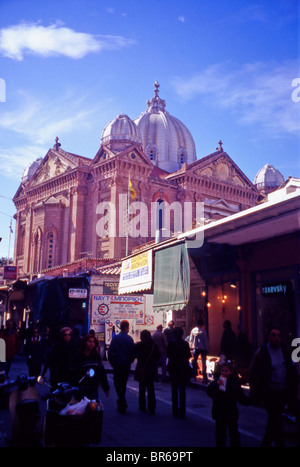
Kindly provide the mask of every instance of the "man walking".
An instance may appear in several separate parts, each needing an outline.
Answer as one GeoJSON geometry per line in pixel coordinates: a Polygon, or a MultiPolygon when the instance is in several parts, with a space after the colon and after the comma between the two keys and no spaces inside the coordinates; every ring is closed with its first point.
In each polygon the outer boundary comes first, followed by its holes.
{"type": "Polygon", "coordinates": [[[259,405],[262,401],[266,410],[268,417],[265,433],[262,444],[263,447],[270,447],[273,441],[278,448],[284,446],[284,436],[282,422],[282,413],[285,406],[293,397],[294,385],[293,369],[290,355],[286,353],[282,345],[282,335],[280,329],[274,327],[270,329],[267,343],[261,346],[255,354],[249,369],[250,393],[254,404],[259,405]]]}
{"type": "MultiPolygon", "coordinates": [[[[165,382],[167,381],[167,364],[166,366],[167,358],[167,351],[168,343],[167,338],[164,332],[163,331],[163,327],[161,324],[157,326],[156,331],[152,334],[152,338],[156,345],[157,345],[160,352],[160,360],[159,364],[161,365],[162,371],[162,381],[165,382]]],[[[158,379],[158,375],[157,373],[157,377],[158,379]]]]}
{"type": "Polygon", "coordinates": [[[126,387],[131,365],[135,358],[135,346],[132,337],[128,335],[129,329],[129,325],[128,321],[122,321],[120,327],[121,332],[113,337],[108,352],[108,359],[113,368],[114,382],[115,389],[119,400],[117,401],[119,413],[125,413],[127,408],[126,395],[126,387]]]}
{"type": "Polygon", "coordinates": [[[203,382],[207,382],[206,358],[208,353],[208,338],[206,330],[204,328],[204,321],[201,319],[197,321],[197,326],[191,330],[189,341],[190,346],[193,350],[194,359],[193,360],[193,366],[194,376],[196,379],[198,366],[197,362],[200,354],[201,356],[202,366],[202,370],[203,382]]]}

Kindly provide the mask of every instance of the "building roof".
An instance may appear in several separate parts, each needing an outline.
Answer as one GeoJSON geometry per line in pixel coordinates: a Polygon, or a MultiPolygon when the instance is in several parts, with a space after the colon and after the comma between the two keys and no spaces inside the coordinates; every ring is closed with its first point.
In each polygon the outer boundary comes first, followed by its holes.
{"type": "Polygon", "coordinates": [[[168,172],[173,172],[179,169],[184,162],[191,163],[196,160],[196,149],[194,140],[188,128],[178,119],[165,110],[166,104],[159,96],[159,85],[157,81],[154,84],[154,96],[147,101],[147,110],[134,120],[137,126],[139,135],[142,141],[143,150],[148,157],[151,157],[155,164],[168,172]]]}

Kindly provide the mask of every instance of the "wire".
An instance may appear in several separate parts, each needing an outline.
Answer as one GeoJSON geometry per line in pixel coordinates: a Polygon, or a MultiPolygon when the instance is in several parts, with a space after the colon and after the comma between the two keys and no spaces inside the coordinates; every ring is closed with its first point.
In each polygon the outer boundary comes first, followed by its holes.
{"type": "Polygon", "coordinates": [[[0,214],[5,215],[13,219],[13,216],[10,215],[1,211],[0,210],[0,214]]]}

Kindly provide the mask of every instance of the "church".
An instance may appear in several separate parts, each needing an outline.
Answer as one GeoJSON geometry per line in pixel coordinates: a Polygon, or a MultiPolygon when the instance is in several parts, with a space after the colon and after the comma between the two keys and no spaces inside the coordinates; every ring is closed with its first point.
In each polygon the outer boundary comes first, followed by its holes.
{"type": "MultiPolygon", "coordinates": [[[[207,223],[255,206],[264,199],[265,194],[261,189],[261,176],[258,185],[252,183],[223,149],[223,144],[220,140],[215,151],[204,157],[197,157],[194,139],[187,127],[166,110],[166,102],[160,97],[159,84],[154,82],[154,96],[147,101],[147,109],[133,120],[125,114],[117,115],[103,130],[99,150],[89,158],[68,152],[57,136],[54,145],[43,158],[38,158],[25,169],[20,185],[14,197],[16,225],[15,232],[14,264],[19,267],[19,275],[35,275],[60,265],[68,264],[86,257],[108,260],[118,260],[130,254],[134,248],[145,243],[155,241],[156,234],[161,238],[187,230],[201,222],[207,223]],[[177,217],[179,212],[169,206],[178,208],[187,222],[179,224],[177,217]]],[[[276,180],[274,190],[285,180],[276,180]]]]}

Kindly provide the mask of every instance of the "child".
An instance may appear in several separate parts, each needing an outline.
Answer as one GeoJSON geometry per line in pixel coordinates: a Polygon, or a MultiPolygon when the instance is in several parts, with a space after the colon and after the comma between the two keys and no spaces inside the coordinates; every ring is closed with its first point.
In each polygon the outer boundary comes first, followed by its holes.
{"type": "Polygon", "coordinates": [[[207,395],[213,399],[212,412],[212,417],[215,421],[216,425],[216,447],[226,447],[226,433],[228,428],[230,440],[230,446],[239,447],[240,445],[240,437],[238,429],[238,412],[237,401],[245,405],[250,405],[249,402],[250,398],[245,395],[242,389],[237,376],[234,373],[231,363],[227,362],[222,365],[220,377],[212,382],[207,389],[207,395]]]}

